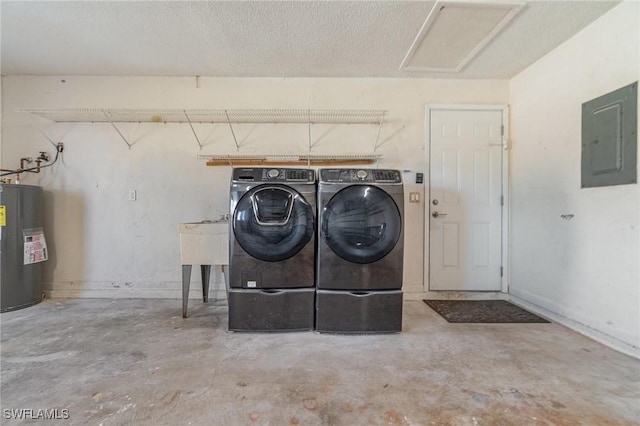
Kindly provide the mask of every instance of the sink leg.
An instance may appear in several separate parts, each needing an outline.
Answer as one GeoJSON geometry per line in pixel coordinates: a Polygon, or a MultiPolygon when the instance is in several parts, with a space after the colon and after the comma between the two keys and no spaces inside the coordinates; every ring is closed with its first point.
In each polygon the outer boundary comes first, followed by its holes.
{"type": "Polygon", "coordinates": [[[211,271],[211,265],[201,265],[201,274],[203,290],[203,302],[208,302],[209,287],[211,271]]]}
{"type": "Polygon", "coordinates": [[[190,281],[191,275],[192,265],[182,265],[182,317],[187,319],[187,309],[189,293],[190,281]]]}

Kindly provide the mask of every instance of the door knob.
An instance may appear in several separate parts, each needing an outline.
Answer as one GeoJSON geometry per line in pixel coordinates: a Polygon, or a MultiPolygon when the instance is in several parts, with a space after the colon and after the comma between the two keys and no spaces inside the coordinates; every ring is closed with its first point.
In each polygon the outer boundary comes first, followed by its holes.
{"type": "Polygon", "coordinates": [[[442,216],[446,216],[446,214],[440,213],[436,211],[435,210],[432,214],[432,217],[437,218],[442,216]]]}

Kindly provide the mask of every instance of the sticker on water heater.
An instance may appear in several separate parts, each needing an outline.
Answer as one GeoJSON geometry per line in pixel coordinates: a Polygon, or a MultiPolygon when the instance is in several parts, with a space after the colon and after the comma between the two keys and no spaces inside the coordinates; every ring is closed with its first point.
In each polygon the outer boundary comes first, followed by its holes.
{"type": "Polygon", "coordinates": [[[23,229],[24,243],[24,265],[26,265],[46,261],[48,258],[48,254],[46,242],[43,230],[42,228],[23,229]]]}
{"type": "Polygon", "coordinates": [[[247,281],[247,287],[250,288],[256,288],[257,286],[257,282],[255,281],[247,281]]]}
{"type": "Polygon", "coordinates": [[[0,205],[0,227],[2,227],[6,226],[6,206],[4,205],[0,205]]]}

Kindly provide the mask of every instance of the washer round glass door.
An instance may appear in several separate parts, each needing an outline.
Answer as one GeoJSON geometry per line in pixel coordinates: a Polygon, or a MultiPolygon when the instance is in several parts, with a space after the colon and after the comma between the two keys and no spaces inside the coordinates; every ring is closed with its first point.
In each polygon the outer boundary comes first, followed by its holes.
{"type": "Polygon", "coordinates": [[[398,241],[401,233],[402,221],[399,209],[391,197],[385,192],[377,187],[364,185],[354,185],[341,190],[332,197],[324,208],[322,219],[322,228],[325,240],[329,247],[340,257],[351,262],[364,264],[374,262],[383,258],[394,248],[398,241]]]}
{"type": "Polygon", "coordinates": [[[313,210],[304,197],[291,188],[283,185],[261,185],[253,188],[242,196],[236,206],[233,217],[233,229],[236,240],[247,253],[260,260],[273,262],[285,260],[295,255],[311,240],[314,232],[314,219],[313,210]]]}

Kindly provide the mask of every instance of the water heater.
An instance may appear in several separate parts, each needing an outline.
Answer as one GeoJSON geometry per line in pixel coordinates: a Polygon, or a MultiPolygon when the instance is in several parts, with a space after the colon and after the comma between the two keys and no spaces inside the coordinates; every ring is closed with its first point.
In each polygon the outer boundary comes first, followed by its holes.
{"type": "Polygon", "coordinates": [[[12,184],[0,184],[0,312],[19,309],[36,304],[42,300],[42,274],[43,262],[47,260],[48,254],[43,230],[42,195],[42,188],[37,186],[12,184]]]}

